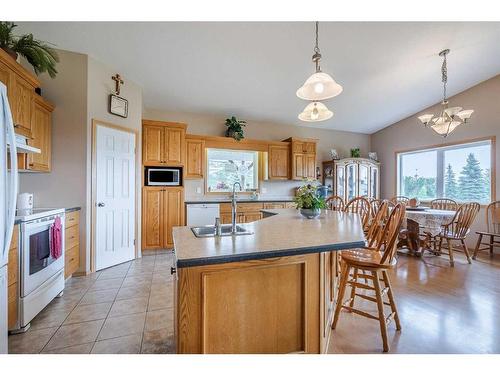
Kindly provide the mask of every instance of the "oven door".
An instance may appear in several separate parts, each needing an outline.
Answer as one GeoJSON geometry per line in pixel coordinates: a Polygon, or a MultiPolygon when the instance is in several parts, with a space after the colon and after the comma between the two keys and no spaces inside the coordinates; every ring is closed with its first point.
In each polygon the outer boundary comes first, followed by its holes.
{"type": "Polygon", "coordinates": [[[58,259],[54,259],[50,254],[49,239],[50,228],[54,222],[55,216],[44,218],[22,224],[21,231],[22,240],[21,245],[22,262],[21,267],[22,272],[21,283],[21,297],[27,296],[64,267],[64,217],[61,217],[62,225],[62,254],[58,259]]]}

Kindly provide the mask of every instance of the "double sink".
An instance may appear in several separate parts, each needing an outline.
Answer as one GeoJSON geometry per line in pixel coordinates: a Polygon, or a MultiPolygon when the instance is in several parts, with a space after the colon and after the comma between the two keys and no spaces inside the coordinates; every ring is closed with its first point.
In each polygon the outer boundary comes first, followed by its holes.
{"type": "MultiPolygon", "coordinates": [[[[232,224],[222,224],[220,226],[221,232],[220,236],[244,235],[250,235],[254,233],[241,226],[236,225],[234,234],[232,231],[232,224]]],[[[192,227],[191,229],[193,233],[197,238],[214,237],[216,236],[216,229],[215,225],[208,225],[206,226],[192,227]]]]}

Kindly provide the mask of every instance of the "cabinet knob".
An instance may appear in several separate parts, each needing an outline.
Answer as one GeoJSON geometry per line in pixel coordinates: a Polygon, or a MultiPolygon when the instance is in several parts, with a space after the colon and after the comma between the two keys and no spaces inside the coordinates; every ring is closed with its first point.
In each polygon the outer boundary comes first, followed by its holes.
{"type": "Polygon", "coordinates": [[[100,202],[96,205],[99,207],[103,207],[106,205],[104,204],[106,203],[100,202]]]}
{"type": "Polygon", "coordinates": [[[171,270],[170,268],[171,275],[175,274],[176,272],[176,268],[175,267],[171,267],[171,270]]]}

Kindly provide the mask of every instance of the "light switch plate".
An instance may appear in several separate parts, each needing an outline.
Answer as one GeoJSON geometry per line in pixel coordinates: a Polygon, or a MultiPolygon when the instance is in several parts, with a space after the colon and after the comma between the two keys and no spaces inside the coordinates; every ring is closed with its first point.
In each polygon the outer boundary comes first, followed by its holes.
{"type": "Polygon", "coordinates": [[[201,187],[197,187],[196,190],[196,192],[197,194],[201,194],[201,187]]]}

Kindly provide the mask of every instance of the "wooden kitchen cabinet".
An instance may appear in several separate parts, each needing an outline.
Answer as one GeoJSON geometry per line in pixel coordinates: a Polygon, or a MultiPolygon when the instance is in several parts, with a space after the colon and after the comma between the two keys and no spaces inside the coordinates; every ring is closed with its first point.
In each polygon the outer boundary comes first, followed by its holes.
{"type": "Polygon", "coordinates": [[[172,228],[175,226],[182,226],[184,223],[184,195],[182,187],[143,187],[143,194],[142,233],[142,249],[146,250],[170,248],[173,246],[172,228]]]}
{"type": "Polygon", "coordinates": [[[292,180],[316,179],[316,140],[310,139],[289,138],[284,141],[291,144],[291,177],[292,180]]]}
{"type": "Polygon", "coordinates": [[[270,180],[286,180],[289,178],[290,166],[289,168],[290,160],[290,149],[289,145],[270,145],[268,153],[269,166],[268,176],[270,180]]]}
{"type": "Polygon", "coordinates": [[[80,240],[79,231],[79,211],[72,211],[65,214],[65,278],[67,278],[74,274],[79,268],[80,264],[80,246],[79,238],[80,240]]]}
{"type": "Polygon", "coordinates": [[[14,74],[13,85],[13,99],[10,103],[15,130],[16,133],[29,137],[32,136],[31,118],[32,108],[32,98],[35,94],[34,91],[35,87],[29,84],[23,77],[14,74]]]}
{"type": "Polygon", "coordinates": [[[9,250],[9,256],[7,273],[8,285],[8,325],[9,329],[14,329],[17,322],[18,311],[18,307],[19,265],[19,225],[15,225],[14,228],[9,250]]]}
{"type": "Polygon", "coordinates": [[[185,158],[185,136],[186,124],[179,123],[148,120],[143,120],[143,165],[148,166],[183,166],[185,158]]]}
{"type": "Polygon", "coordinates": [[[328,350],[329,341],[331,332],[331,325],[333,320],[335,305],[336,294],[337,272],[336,268],[337,264],[336,258],[338,254],[335,252],[324,252],[320,254],[320,327],[321,331],[320,336],[320,342],[321,352],[326,353],[328,350]]]}
{"type": "Polygon", "coordinates": [[[205,146],[205,142],[203,139],[186,135],[186,157],[184,179],[202,179],[204,175],[204,166],[205,146]]]}

